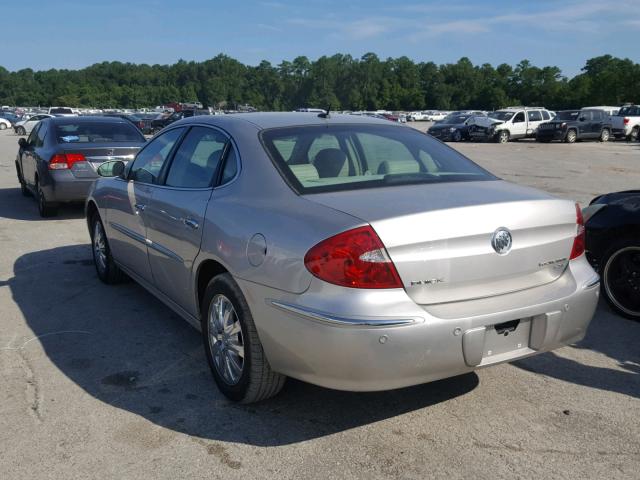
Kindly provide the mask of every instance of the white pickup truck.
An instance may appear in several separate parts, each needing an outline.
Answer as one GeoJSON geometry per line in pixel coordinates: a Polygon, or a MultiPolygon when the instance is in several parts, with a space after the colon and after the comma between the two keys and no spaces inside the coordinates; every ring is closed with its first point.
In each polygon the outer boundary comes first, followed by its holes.
{"type": "Polygon", "coordinates": [[[640,128],[640,106],[636,105],[626,105],[621,107],[617,115],[611,117],[612,125],[612,132],[615,138],[620,138],[626,137],[627,140],[634,141],[638,139],[640,128]]]}

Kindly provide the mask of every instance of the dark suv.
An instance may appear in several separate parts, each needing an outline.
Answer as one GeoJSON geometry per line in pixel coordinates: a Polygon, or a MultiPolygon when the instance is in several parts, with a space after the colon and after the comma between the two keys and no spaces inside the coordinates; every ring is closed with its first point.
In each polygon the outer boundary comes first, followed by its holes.
{"type": "Polygon", "coordinates": [[[556,116],[549,122],[542,123],[538,127],[536,135],[536,140],[540,142],[549,142],[553,140],[558,140],[573,143],[578,140],[589,139],[596,139],[604,142],[608,141],[611,135],[611,123],[610,118],[604,110],[590,109],[582,110],[567,110],[558,112],[556,116]]]}

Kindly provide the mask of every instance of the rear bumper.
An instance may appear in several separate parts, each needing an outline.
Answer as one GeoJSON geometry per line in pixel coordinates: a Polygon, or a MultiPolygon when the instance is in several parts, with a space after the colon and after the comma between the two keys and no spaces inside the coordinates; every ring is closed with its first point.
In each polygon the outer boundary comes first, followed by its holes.
{"type": "Polygon", "coordinates": [[[46,185],[44,183],[42,186],[46,199],[51,202],[58,202],[62,203],[73,202],[84,202],[92,185],[96,178],[80,178],[76,177],[69,170],[49,171],[49,180],[46,185]]]}
{"type": "Polygon", "coordinates": [[[469,372],[478,368],[518,359],[557,348],[582,339],[595,311],[599,293],[599,278],[583,257],[573,261],[563,276],[551,284],[497,297],[422,308],[412,301],[403,290],[360,291],[333,286],[314,280],[308,291],[300,295],[289,294],[242,280],[237,280],[249,303],[267,357],[273,369],[286,375],[329,388],[356,391],[386,390],[424,383],[469,372]],[[498,335],[493,325],[520,319],[517,329],[510,336],[498,335]]]}
{"type": "Polygon", "coordinates": [[[625,126],[625,128],[612,128],[612,134],[616,137],[623,137],[628,135],[631,133],[631,129],[629,127],[628,130],[625,126]]]}

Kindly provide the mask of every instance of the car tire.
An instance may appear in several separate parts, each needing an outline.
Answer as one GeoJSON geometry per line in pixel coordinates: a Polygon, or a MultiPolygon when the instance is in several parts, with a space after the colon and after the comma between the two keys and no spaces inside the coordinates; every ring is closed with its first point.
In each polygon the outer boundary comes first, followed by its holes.
{"type": "Polygon", "coordinates": [[[451,134],[452,141],[456,142],[460,142],[462,139],[462,135],[460,131],[459,130],[455,130],[457,131],[454,131],[452,135],[451,134]]]}
{"type": "Polygon", "coordinates": [[[96,269],[97,276],[103,283],[112,285],[124,282],[127,278],[126,274],[120,269],[113,259],[104,227],[98,214],[96,212],[92,217],[90,223],[91,227],[90,231],[93,261],[96,269]]]}
{"type": "Polygon", "coordinates": [[[575,130],[574,129],[570,129],[567,133],[565,137],[565,142],[568,143],[575,143],[577,139],[577,134],[575,130]]]}
{"type": "Polygon", "coordinates": [[[620,241],[611,246],[602,258],[602,277],[601,290],[607,301],[614,311],[628,318],[640,321],[640,239],[628,238],[620,241]]]}
{"type": "Polygon", "coordinates": [[[24,127],[20,126],[16,128],[16,132],[17,134],[22,136],[26,135],[26,131],[24,127]]]}
{"type": "Polygon", "coordinates": [[[508,130],[502,130],[497,133],[496,139],[497,143],[504,144],[508,143],[510,138],[510,135],[508,130]]]}
{"type": "Polygon", "coordinates": [[[610,133],[609,129],[605,128],[601,131],[600,137],[599,138],[600,142],[608,142],[610,138],[610,133]]]}
{"type": "Polygon", "coordinates": [[[38,206],[38,210],[41,217],[45,218],[50,217],[57,215],[57,206],[51,202],[47,200],[43,190],[40,186],[38,178],[36,182],[35,188],[36,192],[36,198],[38,206]]]}
{"type": "Polygon", "coordinates": [[[634,127],[631,132],[627,138],[628,141],[637,141],[639,137],[639,131],[640,131],[639,127],[634,127]]]}
{"type": "Polygon", "coordinates": [[[16,160],[16,171],[20,186],[21,190],[21,194],[26,197],[30,196],[32,194],[31,193],[26,184],[22,176],[22,174],[18,163],[16,160]]]}
{"type": "Polygon", "coordinates": [[[201,303],[201,324],[205,353],[214,379],[220,391],[230,400],[245,404],[257,402],[276,395],[284,385],[286,377],[272,370],[263,349],[248,305],[240,289],[229,273],[225,273],[214,277],[207,286],[201,303]]]}
{"type": "Polygon", "coordinates": [[[5,130],[7,128],[6,124],[2,123],[0,123],[0,130],[5,130]]]}

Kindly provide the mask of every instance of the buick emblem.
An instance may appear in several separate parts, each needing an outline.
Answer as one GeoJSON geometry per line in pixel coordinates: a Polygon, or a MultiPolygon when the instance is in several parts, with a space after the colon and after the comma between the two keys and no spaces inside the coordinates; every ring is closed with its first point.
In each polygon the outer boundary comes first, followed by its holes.
{"type": "Polygon", "coordinates": [[[491,244],[494,250],[500,255],[505,255],[511,250],[512,244],[512,236],[509,230],[503,227],[501,227],[494,232],[491,240],[491,244]]]}

